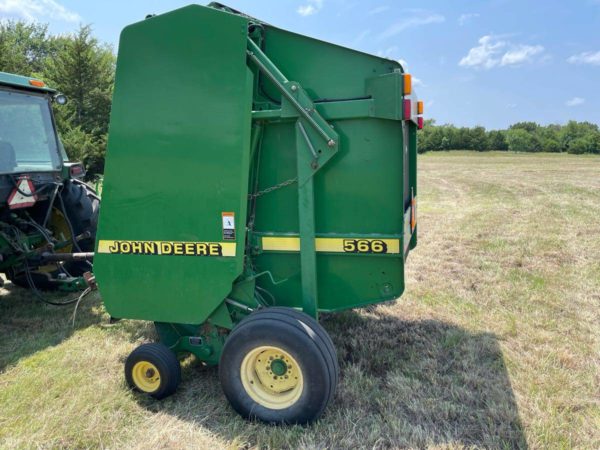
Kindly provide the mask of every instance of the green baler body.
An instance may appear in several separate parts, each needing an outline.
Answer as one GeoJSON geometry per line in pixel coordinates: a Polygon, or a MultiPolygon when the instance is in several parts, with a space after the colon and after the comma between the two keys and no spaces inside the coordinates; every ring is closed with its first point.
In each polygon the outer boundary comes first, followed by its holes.
{"type": "Polygon", "coordinates": [[[302,308],[314,316],[319,311],[335,311],[397,298],[404,291],[404,263],[410,249],[416,245],[416,226],[411,222],[416,196],[416,99],[403,94],[402,69],[398,63],[278,29],[250,18],[220,9],[193,5],[128,26],[121,35],[94,270],[108,312],[115,317],[197,326],[207,321],[230,329],[244,312],[261,303],[302,308]],[[404,117],[403,100],[412,99],[410,117],[404,117]],[[225,221],[235,221],[234,231],[225,221]],[[254,58],[263,57],[263,68],[254,58]]]}

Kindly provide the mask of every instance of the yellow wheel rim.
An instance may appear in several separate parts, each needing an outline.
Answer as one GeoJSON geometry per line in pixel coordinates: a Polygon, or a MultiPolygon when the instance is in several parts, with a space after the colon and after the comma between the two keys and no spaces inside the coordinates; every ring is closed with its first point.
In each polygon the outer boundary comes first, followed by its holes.
{"type": "Polygon", "coordinates": [[[155,392],[160,387],[160,374],[155,365],[147,361],[140,361],[135,364],[132,369],[132,379],[137,388],[144,392],[149,393],[155,392]]]}
{"type": "Polygon", "coordinates": [[[303,388],[303,382],[302,369],[294,358],[287,352],[281,348],[270,346],[262,346],[254,349],[247,354],[241,363],[241,381],[248,395],[257,403],[267,408],[274,409],[284,409],[294,404],[302,394],[303,388]]]}
{"type": "MultiPolygon", "coordinates": [[[[57,208],[53,208],[50,217],[48,227],[52,232],[54,237],[60,242],[74,239],[71,232],[64,214],[57,208]]],[[[50,265],[40,266],[36,271],[43,272],[52,272],[57,270],[57,264],[48,264],[50,265]]],[[[71,253],[73,248],[72,244],[70,244],[54,251],[57,253],[71,253]]],[[[42,246],[47,244],[45,242],[42,246]]]]}

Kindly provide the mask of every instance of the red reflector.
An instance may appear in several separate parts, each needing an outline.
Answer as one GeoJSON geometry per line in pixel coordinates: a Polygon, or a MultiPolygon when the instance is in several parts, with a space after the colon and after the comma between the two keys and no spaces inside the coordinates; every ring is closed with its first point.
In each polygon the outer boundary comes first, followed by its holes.
{"type": "Polygon", "coordinates": [[[424,121],[423,117],[418,117],[417,120],[418,130],[423,129],[424,121]]]}
{"type": "Polygon", "coordinates": [[[85,173],[83,166],[79,165],[75,165],[70,168],[70,175],[74,177],[78,177],[84,175],[85,173]]]}
{"type": "Polygon", "coordinates": [[[412,104],[410,99],[407,99],[403,100],[403,116],[405,120],[410,120],[412,115],[412,104]]]}

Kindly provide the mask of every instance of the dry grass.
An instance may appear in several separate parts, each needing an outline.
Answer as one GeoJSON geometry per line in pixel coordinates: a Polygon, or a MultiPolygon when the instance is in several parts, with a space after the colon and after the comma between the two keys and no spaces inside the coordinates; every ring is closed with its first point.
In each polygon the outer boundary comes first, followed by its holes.
{"type": "Polygon", "coordinates": [[[421,242],[408,261],[407,292],[397,303],[322,318],[336,343],[343,375],[336,399],[320,422],[311,427],[269,427],[241,420],[231,411],[220,390],[216,371],[187,360],[179,392],[167,401],[154,402],[126,391],[122,377],[122,361],[137,343],[153,337],[150,325],[126,320],[110,326],[98,300],[88,301],[79,312],[76,328],[70,327],[70,312],[42,305],[28,296],[27,292],[7,284],[0,296],[0,447],[211,448],[265,447],[282,448],[380,448],[397,447],[466,448],[600,448],[600,158],[560,155],[451,153],[425,155],[420,161],[419,225],[421,242]]]}

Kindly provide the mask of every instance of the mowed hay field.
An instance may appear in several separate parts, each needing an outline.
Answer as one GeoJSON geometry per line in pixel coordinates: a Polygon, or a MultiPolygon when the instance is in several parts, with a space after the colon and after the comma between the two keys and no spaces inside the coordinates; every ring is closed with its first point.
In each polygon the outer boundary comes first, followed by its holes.
{"type": "Polygon", "coordinates": [[[21,289],[7,283],[0,296],[0,448],[207,448],[466,448],[600,448],[600,157],[567,155],[453,152],[427,154],[419,158],[419,245],[409,257],[406,294],[394,303],[322,317],[322,322],[336,343],[342,374],[337,396],[320,421],[311,427],[271,427],[241,420],[228,405],[220,389],[216,369],[203,367],[191,359],[184,361],[183,381],[176,395],[159,403],[127,391],[123,378],[123,360],[137,344],[155,338],[151,324],[129,321],[110,324],[97,296],[82,303],[72,327],[72,308],[60,309],[41,304],[21,289]]]}

